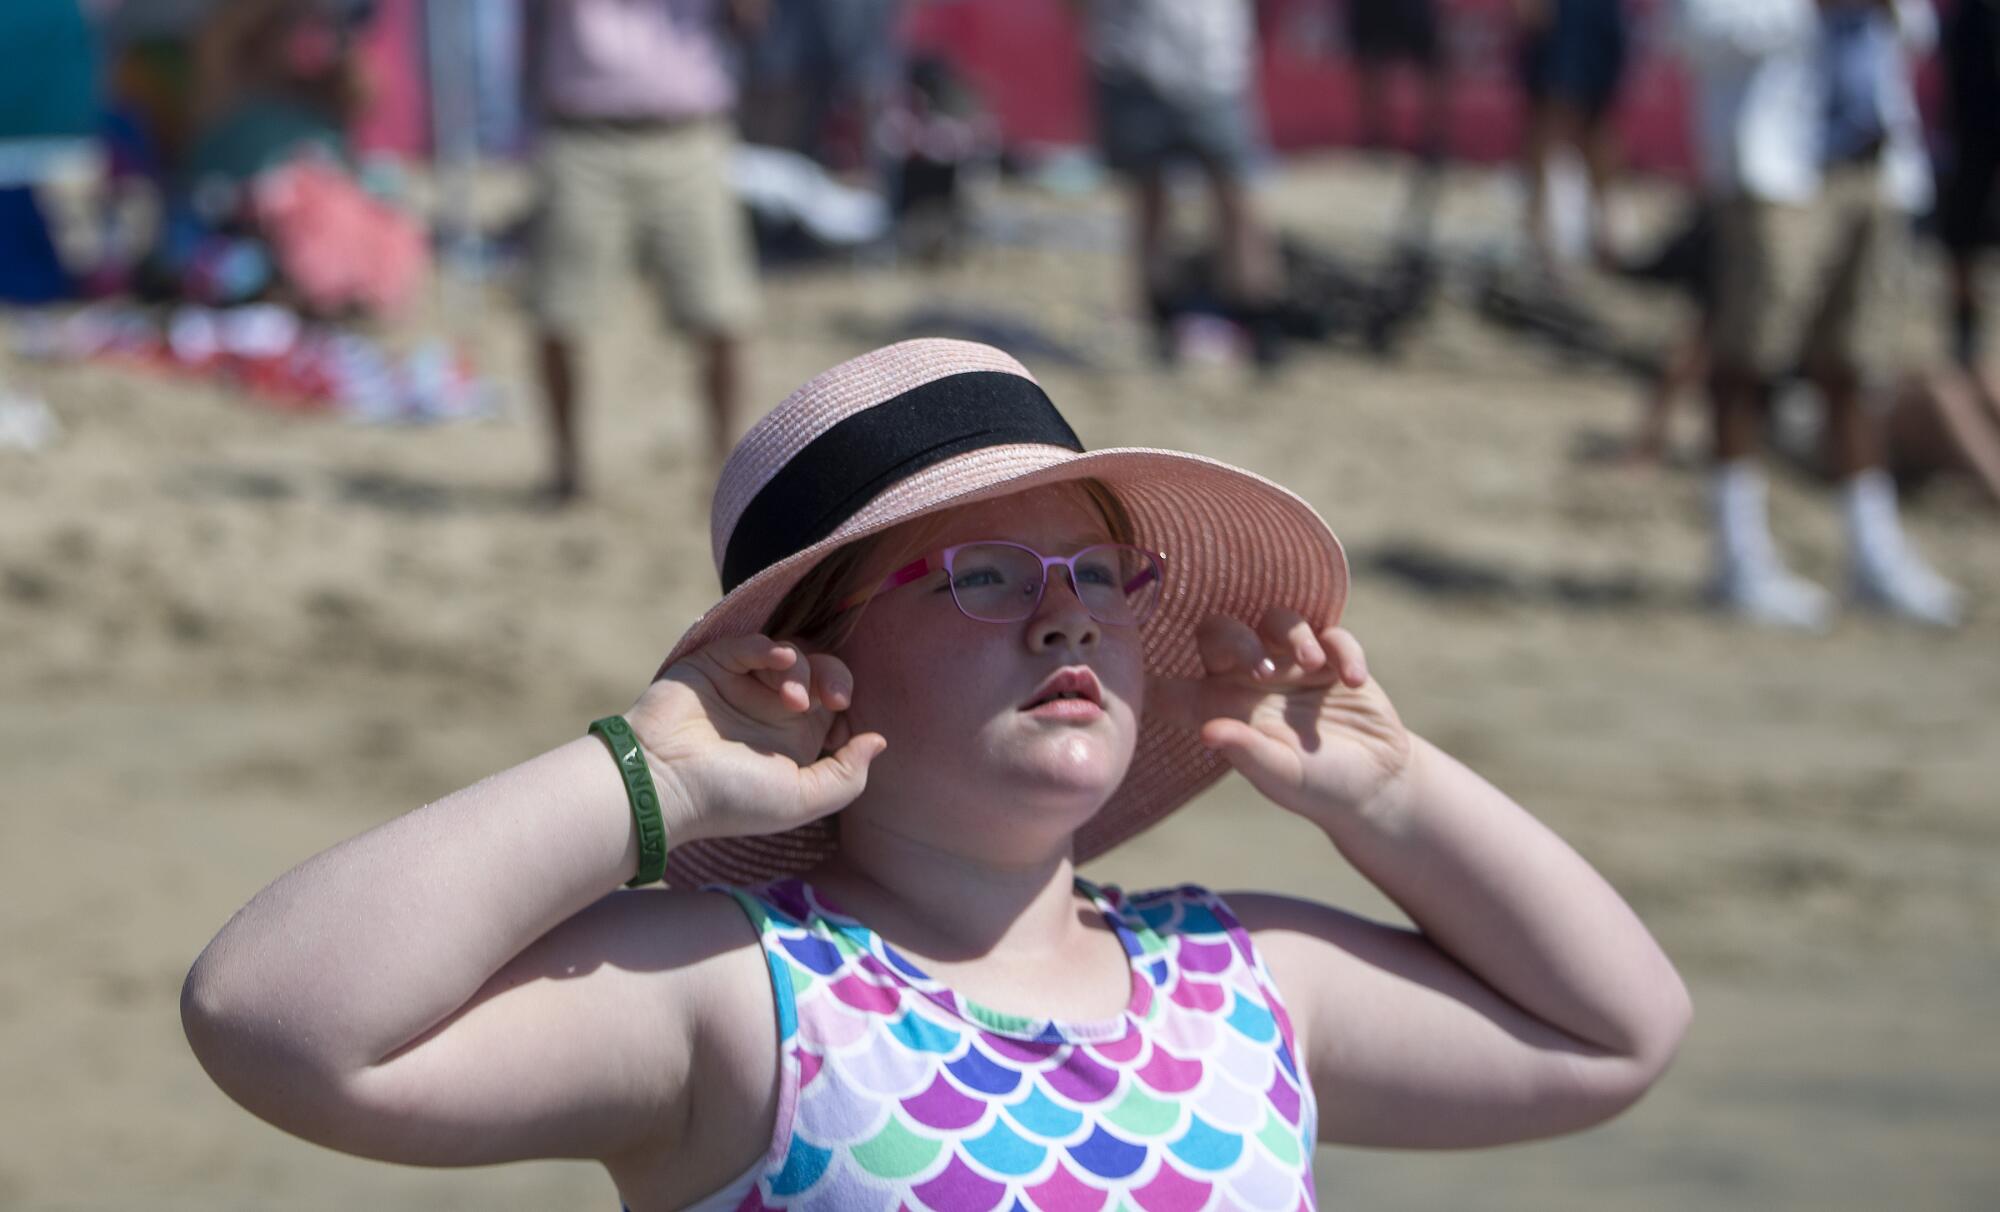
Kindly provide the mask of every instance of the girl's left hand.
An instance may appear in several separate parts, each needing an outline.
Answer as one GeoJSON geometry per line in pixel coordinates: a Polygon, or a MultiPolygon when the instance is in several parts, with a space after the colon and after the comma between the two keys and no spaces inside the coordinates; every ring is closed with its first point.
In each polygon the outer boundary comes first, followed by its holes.
{"type": "Polygon", "coordinates": [[[1366,809],[1410,767],[1413,742],[1385,693],[1368,675],[1363,649],[1351,632],[1335,627],[1316,634],[1301,614],[1272,607],[1254,630],[1239,620],[1214,615],[1197,628],[1197,643],[1206,673],[1199,679],[1155,679],[1148,687],[1147,709],[1194,730],[1269,799],[1319,824],[1331,824],[1331,816],[1366,809]]]}

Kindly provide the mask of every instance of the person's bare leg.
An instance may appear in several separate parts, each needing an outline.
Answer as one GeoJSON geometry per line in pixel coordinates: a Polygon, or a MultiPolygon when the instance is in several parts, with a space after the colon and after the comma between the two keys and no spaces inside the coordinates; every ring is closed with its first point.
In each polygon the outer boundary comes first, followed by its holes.
{"type": "Polygon", "coordinates": [[[1811,376],[1822,397],[1826,411],[1827,436],[1826,453],[1828,469],[1837,480],[1844,481],[1858,474],[1880,467],[1882,463],[1881,445],[1875,423],[1864,407],[1860,377],[1853,371],[1841,368],[1818,367],[1811,376]]]}
{"type": "Polygon", "coordinates": [[[1222,286],[1228,305],[1249,336],[1254,359],[1265,371],[1275,368],[1283,354],[1276,309],[1283,278],[1275,241],[1261,223],[1248,183],[1217,165],[1208,166],[1218,230],[1217,241],[1223,251],[1222,286]]]}
{"type": "Polygon", "coordinates": [[[1165,256],[1168,200],[1164,173],[1152,168],[1141,175],[1130,184],[1133,222],[1130,250],[1132,278],[1144,307],[1149,306],[1154,293],[1164,287],[1166,277],[1165,256]]]}
{"type": "Polygon", "coordinates": [[[1277,289],[1278,269],[1275,245],[1261,223],[1248,185],[1239,177],[1214,165],[1208,168],[1217,226],[1216,241],[1222,256],[1222,289],[1231,302],[1255,306],[1269,303],[1277,289]]]}
{"type": "Polygon", "coordinates": [[[1708,373],[1708,358],[1705,322],[1698,316],[1670,350],[1660,373],[1643,403],[1640,423],[1622,461],[1635,466],[1657,463],[1665,457],[1672,413],[1680,397],[1700,383],[1708,373]]]}
{"type": "Polygon", "coordinates": [[[1950,312],[1949,319],[1953,357],[1963,366],[1976,369],[1980,351],[1980,327],[1982,316],[1976,269],[1976,258],[1971,252],[1956,250],[1948,259],[1948,295],[1950,312]]]}
{"type": "Polygon", "coordinates": [[[537,361],[543,399],[550,430],[553,468],[547,491],[549,497],[558,504],[572,500],[583,492],[577,418],[578,385],[577,354],[574,342],[566,336],[545,329],[537,337],[537,361]]]}
{"type": "Polygon", "coordinates": [[[1385,119],[1383,68],[1376,61],[1365,59],[1354,63],[1356,87],[1357,114],[1359,125],[1357,141],[1362,148],[1373,151],[1385,148],[1389,143],[1385,119]]]}
{"type": "Polygon", "coordinates": [[[1553,268],[1554,258],[1547,211],[1550,163],[1554,147],[1553,117],[1548,102],[1535,102],[1530,104],[1523,132],[1521,167],[1524,188],[1525,228],[1530,252],[1538,268],[1546,271],[1553,268]]]}
{"type": "Polygon", "coordinates": [[[1163,173],[1158,167],[1143,171],[1128,184],[1132,222],[1128,246],[1130,286],[1134,293],[1137,313],[1150,327],[1154,341],[1155,355],[1164,363],[1174,359],[1173,334],[1166,296],[1169,285],[1166,261],[1168,193],[1163,173]]]}
{"type": "Polygon", "coordinates": [[[743,372],[743,340],[731,334],[712,334],[703,338],[702,386],[709,413],[709,434],[713,467],[719,470],[733,446],[744,395],[743,372]]]}
{"type": "Polygon", "coordinates": [[[1716,366],[1710,374],[1713,457],[1717,465],[1755,457],[1759,452],[1759,423],[1763,393],[1763,386],[1753,372],[1731,366],[1716,366]]]}
{"type": "Polygon", "coordinates": [[[1579,113],[1579,137],[1590,189],[1591,223],[1591,253],[1601,268],[1616,265],[1617,253],[1610,224],[1612,192],[1621,166],[1621,147],[1614,124],[1606,113],[1585,118],[1579,113]]]}
{"type": "Polygon", "coordinates": [[[1450,130],[1451,80],[1442,62],[1425,65],[1421,68],[1423,123],[1419,156],[1430,165],[1441,164],[1449,150],[1450,130]]]}

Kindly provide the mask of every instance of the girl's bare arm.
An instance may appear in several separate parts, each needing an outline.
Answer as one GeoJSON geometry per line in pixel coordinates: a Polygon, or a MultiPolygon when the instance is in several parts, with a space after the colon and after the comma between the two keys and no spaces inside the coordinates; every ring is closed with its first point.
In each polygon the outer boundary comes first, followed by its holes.
{"type": "Polygon", "coordinates": [[[300,865],[261,892],[234,917],[197,960],[183,990],[183,1017],[194,1052],[222,1088],[254,1113],[306,1139],[361,1155],[417,1164],[474,1164],[531,1156],[609,1157],[643,1139],[670,1145],[679,1125],[698,1025],[720,995],[703,989],[724,973],[762,981],[745,919],[721,897],[655,892],[608,896],[637,868],[636,833],[616,766],[600,740],[586,736],[353,839],[300,865]]]}
{"type": "Polygon", "coordinates": [[[1331,816],[1321,824],[1342,855],[1408,914],[1416,930],[1381,925],[1317,904],[1273,896],[1235,894],[1229,901],[1255,935],[1293,1012],[1320,1103],[1322,1140],[1382,1146],[1453,1147],[1494,1144],[1573,1131],[1608,1118],[1636,1101],[1666,1069],[1690,1020],[1689,995],[1671,964],[1629,907],[1577,853],[1491,784],[1429,744],[1417,739],[1407,778],[1366,811],[1331,816]]]}
{"type": "Polygon", "coordinates": [[[1605,1118],[1637,1099],[1670,1061],[1690,1017],[1688,996],[1673,967],[1627,905],[1579,855],[1494,786],[1409,731],[1369,672],[1358,640],[1338,627],[1316,633],[1296,612],[1273,608],[1254,629],[1239,620],[1211,619],[1197,633],[1206,676],[1149,686],[1149,707],[1199,727],[1201,736],[1267,797],[1322,829],[1345,858],[1407,913],[1416,930],[1388,928],[1323,906],[1272,896],[1235,894],[1229,900],[1257,937],[1291,1011],[1322,1106],[1322,1139],[1377,1145],[1456,1146],[1497,1143],[1568,1131],[1605,1118]]]}
{"type": "MultiPolygon", "coordinates": [[[[661,1178],[647,1162],[684,1153],[693,1167],[740,1167],[752,1156],[734,1146],[770,1130],[777,1060],[772,991],[748,921],[726,897],[657,891],[611,895],[638,867],[638,837],[617,763],[599,740],[586,736],[335,847],[282,876],[239,912],[196,961],[183,992],[183,1019],[197,1055],[221,1087],[257,1114],[301,1136],[346,1151],[403,1162],[446,1165],[553,1156],[597,1157],[668,1206],[702,1194],[702,1185],[661,1178]],[[693,1089],[712,1112],[688,1116],[693,1089]]],[[[669,842],[780,831],[840,809],[862,790],[880,735],[851,736],[825,755],[831,723],[851,698],[851,677],[841,661],[751,635],[717,642],[664,671],[628,713],[655,780],[669,842]]]]}

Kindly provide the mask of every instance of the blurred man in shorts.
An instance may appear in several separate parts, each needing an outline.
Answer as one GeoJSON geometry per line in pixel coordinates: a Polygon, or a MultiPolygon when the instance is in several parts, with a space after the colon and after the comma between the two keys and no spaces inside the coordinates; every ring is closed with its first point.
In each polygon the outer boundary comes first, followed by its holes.
{"type": "Polygon", "coordinates": [[[1721,608],[1761,622],[1809,629],[1826,625],[1834,604],[1823,590],[1784,567],[1768,529],[1764,485],[1756,460],[1763,415],[1776,385],[1796,374],[1812,382],[1825,402],[1829,462],[1841,486],[1851,596],[1856,602],[1922,622],[1948,627],[1960,618],[1959,593],[1927,566],[1902,534],[1893,482],[1883,469],[1876,404],[1889,377],[1901,371],[1898,277],[1907,259],[1907,217],[1929,203],[1929,168],[1904,56],[1935,38],[1935,18],[1922,0],[1682,0],[1706,187],[1717,205],[1711,377],[1716,461],[1712,484],[1716,548],[1714,599],[1721,608]]]}
{"type": "Polygon", "coordinates": [[[1209,183],[1215,219],[1213,241],[1219,289],[1230,316],[1249,331],[1260,362],[1275,359],[1277,338],[1269,315],[1281,278],[1276,246],[1256,215],[1248,179],[1261,145],[1261,123],[1256,109],[1254,13],[1248,0],[1071,0],[1084,18],[1100,148],[1107,166],[1128,181],[1133,200],[1133,256],[1137,286],[1154,323],[1163,361],[1173,357],[1173,334],[1167,304],[1168,170],[1178,162],[1197,165],[1209,183]]]}
{"type": "Polygon", "coordinates": [[[534,244],[530,301],[538,332],[538,362],[555,448],[550,498],[568,502],[584,488],[577,421],[579,337],[603,324],[602,287],[636,253],[675,325],[700,346],[701,388],[709,409],[709,451],[718,467],[733,442],[744,391],[743,342],[758,313],[754,258],[746,217],[728,181],[736,90],[724,43],[729,34],[755,25],[761,0],[530,0],[528,69],[543,119],[537,161],[542,203],[534,244]]]}

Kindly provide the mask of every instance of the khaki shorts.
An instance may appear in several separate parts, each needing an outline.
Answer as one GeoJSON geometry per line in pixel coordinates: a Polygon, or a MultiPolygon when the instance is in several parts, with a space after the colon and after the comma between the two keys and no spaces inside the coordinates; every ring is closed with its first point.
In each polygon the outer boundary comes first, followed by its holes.
{"type": "Polygon", "coordinates": [[[535,234],[529,303],[543,329],[571,336],[601,326],[600,295],[607,280],[635,261],[659,289],[663,304],[678,328],[698,334],[738,335],[749,327],[759,312],[754,257],[745,214],[727,180],[734,133],[722,120],[702,120],[681,125],[640,128],[561,126],[544,132],[537,163],[542,203],[535,234]]]}
{"type": "Polygon", "coordinates": [[[1877,168],[1870,163],[1828,172],[1819,199],[1805,207],[1772,203],[1740,195],[1718,206],[1715,275],[1714,354],[1717,365],[1750,370],[1769,379],[1821,367],[1876,376],[1895,372],[1906,358],[1904,288],[1909,250],[1901,214],[1882,200],[1877,168]]]}

